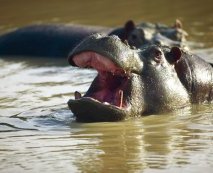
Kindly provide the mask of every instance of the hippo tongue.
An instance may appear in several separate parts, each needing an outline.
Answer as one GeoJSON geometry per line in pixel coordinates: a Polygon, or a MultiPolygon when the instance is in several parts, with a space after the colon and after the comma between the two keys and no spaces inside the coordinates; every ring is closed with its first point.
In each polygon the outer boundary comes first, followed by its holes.
{"type": "MultiPolygon", "coordinates": [[[[122,108],[124,104],[123,101],[124,103],[123,98],[123,92],[124,91],[120,90],[116,93],[114,104],[120,108],[122,108]]],[[[75,96],[75,100],[81,99],[82,98],[81,93],[80,93],[77,91],[76,90],[74,94],[75,96]]],[[[105,104],[111,104],[108,102],[102,102],[105,104]]]]}

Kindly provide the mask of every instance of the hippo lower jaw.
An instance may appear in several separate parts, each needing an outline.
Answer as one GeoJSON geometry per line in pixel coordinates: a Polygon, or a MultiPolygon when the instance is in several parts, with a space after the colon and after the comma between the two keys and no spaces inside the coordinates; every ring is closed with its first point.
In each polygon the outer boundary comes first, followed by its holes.
{"type": "Polygon", "coordinates": [[[114,121],[118,121],[122,120],[126,118],[127,112],[122,108],[112,105],[108,103],[103,103],[95,99],[88,97],[83,97],[80,99],[72,100],[71,98],[68,102],[69,107],[72,111],[76,117],[76,120],[79,122],[99,122],[114,121]]]}
{"type": "Polygon", "coordinates": [[[92,83],[89,89],[83,97],[82,97],[80,93],[76,91],[75,94],[75,100],[71,99],[67,102],[69,107],[76,117],[76,121],[87,122],[113,121],[118,121],[122,120],[126,118],[130,111],[131,105],[128,100],[129,100],[129,96],[128,92],[129,88],[129,83],[131,82],[131,78],[130,74],[127,74],[123,69],[107,58],[95,52],[91,51],[85,51],[74,56],[73,61],[78,67],[85,68],[89,67],[97,70],[98,74],[92,83]]]}

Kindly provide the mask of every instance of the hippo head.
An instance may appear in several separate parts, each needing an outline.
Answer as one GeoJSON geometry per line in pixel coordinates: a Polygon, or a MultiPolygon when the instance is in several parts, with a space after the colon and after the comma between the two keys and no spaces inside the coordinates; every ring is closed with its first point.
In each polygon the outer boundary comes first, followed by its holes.
{"type": "Polygon", "coordinates": [[[153,44],[157,44],[163,46],[169,46],[171,47],[176,46],[184,48],[186,48],[185,41],[186,36],[188,36],[187,32],[182,29],[182,23],[178,20],[176,20],[174,26],[170,27],[165,25],[159,24],[154,24],[145,22],[138,25],[135,25],[133,21],[129,20],[131,21],[126,22],[125,27],[124,25],[125,31],[125,38],[128,42],[130,46],[133,46],[137,48],[141,48],[141,47],[153,44]]]}
{"type": "Polygon", "coordinates": [[[138,116],[145,114],[156,113],[173,110],[187,105],[189,101],[187,92],[178,78],[173,66],[174,62],[180,58],[181,54],[178,48],[174,49],[164,48],[155,45],[147,47],[142,50],[131,49],[128,45],[124,44],[117,36],[105,36],[96,34],[87,38],[78,45],[70,54],[68,60],[71,65],[83,68],[89,68],[96,69],[98,73],[87,92],[82,97],[79,92],[75,91],[75,99],[71,99],[67,102],[69,107],[76,117],[77,121],[85,122],[106,121],[117,121],[125,119],[129,117],[138,116]],[[170,59],[168,62],[167,57],[170,59]]]}
{"type": "Polygon", "coordinates": [[[140,25],[135,25],[135,23],[131,20],[127,22],[126,23],[124,27],[125,29],[125,38],[130,46],[135,46],[133,47],[139,48],[148,44],[151,44],[155,33],[156,33],[154,27],[155,29],[155,25],[154,25],[150,23],[144,23],[140,25]]]}

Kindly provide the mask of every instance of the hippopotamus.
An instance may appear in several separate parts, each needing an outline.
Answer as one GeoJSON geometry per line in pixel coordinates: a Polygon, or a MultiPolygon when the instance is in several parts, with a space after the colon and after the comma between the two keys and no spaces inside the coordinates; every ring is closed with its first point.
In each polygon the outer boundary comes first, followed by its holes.
{"type": "Polygon", "coordinates": [[[134,46],[138,48],[152,44],[156,44],[164,46],[176,46],[188,49],[186,45],[186,38],[188,34],[183,28],[182,24],[180,20],[176,19],[175,24],[171,27],[169,26],[157,23],[156,24],[145,22],[143,22],[137,25],[135,25],[133,21],[130,21],[126,23],[127,32],[126,39],[130,45],[130,46],[134,46]]]}
{"type": "MultiPolygon", "coordinates": [[[[34,25],[23,27],[0,36],[0,56],[20,56],[43,57],[67,57],[70,51],[82,41],[86,37],[95,33],[104,33],[108,35],[117,35],[123,42],[126,41],[132,46],[134,46],[138,48],[143,45],[151,43],[155,43],[169,45],[169,46],[174,45],[179,46],[181,42],[175,31],[177,30],[175,26],[170,27],[165,25],[159,24],[144,23],[137,25],[131,20],[125,23],[124,26],[116,28],[111,28],[95,26],[73,25],[46,24],[38,25],[34,25]]],[[[181,34],[181,32],[185,33],[185,30],[179,29],[181,34]]]]}
{"type": "Polygon", "coordinates": [[[68,101],[68,106],[75,116],[77,121],[82,122],[120,121],[132,117],[136,117],[153,114],[159,114],[178,110],[187,107],[189,107],[193,104],[208,103],[212,103],[213,97],[213,69],[211,65],[199,57],[178,47],[172,47],[156,45],[151,45],[139,49],[135,49],[124,43],[116,36],[108,36],[99,34],[95,34],[85,39],[72,51],[68,57],[69,64],[80,68],[88,68],[95,69],[98,73],[88,90],[83,96],[77,91],[74,92],[75,98],[68,101]]]}

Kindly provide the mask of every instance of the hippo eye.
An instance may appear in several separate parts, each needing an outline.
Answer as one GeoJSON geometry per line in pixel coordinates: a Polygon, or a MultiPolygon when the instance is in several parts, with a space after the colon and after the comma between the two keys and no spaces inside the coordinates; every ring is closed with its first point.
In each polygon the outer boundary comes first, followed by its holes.
{"type": "Polygon", "coordinates": [[[138,37],[134,34],[131,36],[133,40],[136,40],[137,38],[138,37]]]}

